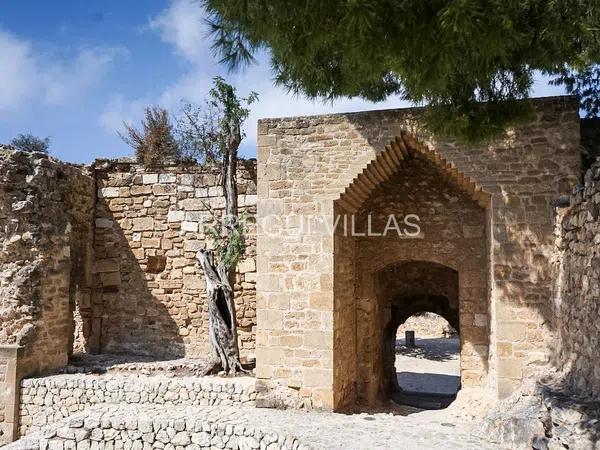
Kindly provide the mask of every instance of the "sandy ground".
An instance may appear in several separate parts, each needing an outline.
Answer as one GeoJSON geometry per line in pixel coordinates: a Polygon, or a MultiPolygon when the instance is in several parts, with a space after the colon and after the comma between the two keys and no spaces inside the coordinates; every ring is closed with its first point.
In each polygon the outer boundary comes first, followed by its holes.
{"type": "Polygon", "coordinates": [[[459,354],[460,344],[459,337],[453,338],[438,338],[416,339],[416,347],[412,348],[404,346],[404,339],[398,339],[396,349],[396,368],[398,380],[400,387],[407,391],[447,394],[454,394],[458,391],[460,383],[460,365],[459,354]]]}

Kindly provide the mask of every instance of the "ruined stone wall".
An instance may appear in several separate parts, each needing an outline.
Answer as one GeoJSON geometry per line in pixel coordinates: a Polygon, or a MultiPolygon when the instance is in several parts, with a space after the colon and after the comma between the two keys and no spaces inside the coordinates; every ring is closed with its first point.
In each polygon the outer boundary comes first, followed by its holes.
{"type": "MultiPolygon", "coordinates": [[[[94,179],[82,169],[56,160],[42,154],[5,151],[0,154],[0,324],[0,344],[12,346],[17,349],[12,362],[14,370],[11,383],[15,383],[28,374],[39,373],[64,366],[67,362],[73,339],[72,306],[82,298],[84,292],[89,292],[89,278],[85,275],[91,273],[91,248],[80,244],[79,240],[89,237],[90,225],[93,220],[93,207],[95,198],[94,179]]],[[[14,417],[4,417],[7,426],[3,428],[7,437],[14,426],[14,417]]],[[[10,395],[18,397],[18,385],[11,387],[5,383],[4,390],[10,389],[10,395]]],[[[0,393],[6,407],[13,408],[16,403],[0,393]]]]}
{"type": "Polygon", "coordinates": [[[290,389],[306,404],[317,407],[333,408],[337,390],[335,369],[327,367],[345,351],[334,343],[334,332],[347,319],[339,314],[341,305],[336,300],[334,260],[334,234],[325,227],[307,234],[300,231],[299,224],[307,220],[321,220],[334,228],[334,203],[372,159],[404,130],[416,135],[492,196],[487,218],[490,232],[487,237],[489,250],[488,295],[490,322],[490,383],[500,396],[505,396],[547,359],[552,313],[550,259],[553,247],[553,202],[576,182],[580,168],[578,103],[576,99],[565,97],[535,100],[536,116],[532,122],[509,133],[505,140],[489,145],[467,146],[451,142],[436,142],[418,129],[419,109],[377,111],[346,114],[262,120],[258,126],[258,173],[259,215],[257,303],[258,326],[257,339],[257,378],[262,390],[290,389]],[[295,327],[296,347],[288,346],[283,339],[292,320],[295,327]],[[334,308],[316,307],[309,301],[316,296],[331,298],[334,308]],[[272,232],[262,232],[264,226],[282,215],[287,219],[272,232]],[[283,272],[281,267],[293,265],[303,269],[283,272]],[[315,345],[316,334],[321,337],[315,345]]]}
{"type": "Polygon", "coordinates": [[[65,365],[68,356],[73,330],[70,308],[81,296],[81,291],[89,291],[87,274],[91,271],[92,251],[90,245],[82,245],[81,240],[90,240],[95,196],[94,179],[79,168],[50,158],[44,155],[10,152],[0,158],[0,241],[2,245],[0,260],[2,267],[0,293],[2,300],[0,342],[25,347],[22,363],[27,363],[29,372],[37,372],[65,365]]]}
{"type": "MultiPolygon", "coordinates": [[[[166,166],[146,169],[130,162],[97,162],[96,167],[98,190],[95,223],[95,258],[93,306],[87,314],[91,317],[91,333],[88,339],[93,350],[105,353],[127,353],[167,358],[178,357],[206,357],[208,350],[207,333],[208,319],[204,276],[195,256],[198,251],[207,247],[205,225],[212,221],[212,214],[219,216],[224,212],[225,201],[216,171],[195,166],[166,166]]],[[[252,356],[254,351],[255,303],[255,238],[256,188],[255,161],[240,162],[238,177],[240,211],[249,213],[246,256],[239,264],[234,288],[242,356],[252,356]]]]}
{"type": "Polygon", "coordinates": [[[439,315],[434,313],[423,313],[421,314],[413,315],[403,324],[397,329],[397,339],[404,339],[406,331],[414,331],[415,335],[417,339],[444,338],[452,338],[458,336],[458,332],[450,325],[446,319],[439,315]]]}
{"type": "Polygon", "coordinates": [[[562,372],[569,387],[577,393],[596,397],[600,397],[600,323],[598,319],[600,315],[600,161],[598,161],[585,173],[584,186],[571,196],[569,207],[559,209],[557,216],[557,234],[555,263],[556,275],[556,320],[559,332],[557,353],[555,355],[557,366],[562,372]]]}

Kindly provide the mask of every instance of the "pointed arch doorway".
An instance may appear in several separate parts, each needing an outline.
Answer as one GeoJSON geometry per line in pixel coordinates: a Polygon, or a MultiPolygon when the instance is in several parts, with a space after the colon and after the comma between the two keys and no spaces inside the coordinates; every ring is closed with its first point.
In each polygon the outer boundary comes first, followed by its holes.
{"type": "Polygon", "coordinates": [[[426,310],[440,314],[460,330],[461,382],[462,386],[481,386],[487,382],[489,343],[487,225],[486,207],[489,201],[489,195],[445,161],[404,133],[374,159],[346,190],[335,205],[335,215],[352,217],[353,231],[359,230],[359,234],[337,227],[334,238],[334,402],[338,410],[358,404],[370,406],[390,398],[396,391],[394,360],[395,331],[400,323],[416,312],[426,310]],[[406,224],[405,219],[409,215],[418,217],[418,233],[382,233],[393,214],[397,223],[406,224]]]}

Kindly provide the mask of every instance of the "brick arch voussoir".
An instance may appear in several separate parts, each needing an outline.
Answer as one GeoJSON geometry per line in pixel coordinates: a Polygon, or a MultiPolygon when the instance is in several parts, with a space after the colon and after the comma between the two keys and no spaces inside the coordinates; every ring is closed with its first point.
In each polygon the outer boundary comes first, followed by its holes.
{"type": "Polygon", "coordinates": [[[411,159],[417,156],[422,156],[437,166],[448,178],[454,184],[466,193],[484,209],[490,204],[491,195],[469,177],[462,173],[450,162],[444,158],[435,150],[431,149],[420,141],[412,134],[403,131],[393,140],[356,176],[336,201],[342,208],[351,213],[357,212],[375,189],[388,180],[411,159]]]}

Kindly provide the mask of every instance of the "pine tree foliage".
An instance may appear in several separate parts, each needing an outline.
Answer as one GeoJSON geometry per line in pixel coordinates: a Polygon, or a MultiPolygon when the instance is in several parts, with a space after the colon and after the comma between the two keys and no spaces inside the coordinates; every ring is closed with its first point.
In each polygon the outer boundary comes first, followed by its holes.
{"type": "Polygon", "coordinates": [[[506,127],[531,115],[528,99],[536,70],[562,78],[570,92],[580,93],[578,81],[571,85],[565,77],[565,69],[579,80],[588,80],[600,58],[600,2],[595,0],[297,0],[203,0],[214,39],[214,49],[231,68],[249,63],[259,50],[268,50],[276,81],[295,93],[302,93],[313,98],[359,97],[376,102],[394,94],[417,104],[427,104],[432,107],[425,120],[432,130],[468,140],[477,140],[502,133],[506,127]]]}

